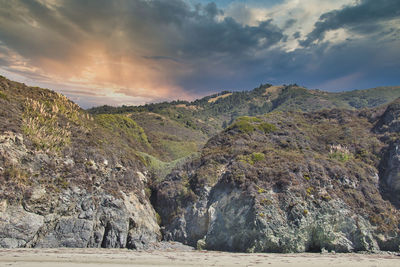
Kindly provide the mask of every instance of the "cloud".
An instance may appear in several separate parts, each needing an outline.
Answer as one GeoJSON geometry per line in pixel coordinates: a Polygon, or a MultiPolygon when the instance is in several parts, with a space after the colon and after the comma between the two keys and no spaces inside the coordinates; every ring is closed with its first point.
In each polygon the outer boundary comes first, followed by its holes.
{"type": "Polygon", "coordinates": [[[313,41],[322,41],[328,31],[336,30],[342,28],[361,34],[371,34],[380,31],[382,27],[381,23],[391,20],[400,18],[400,1],[396,0],[383,0],[379,1],[373,0],[362,0],[355,5],[347,6],[341,9],[328,12],[321,15],[318,22],[316,22],[313,31],[308,34],[306,39],[300,42],[302,46],[309,46],[313,41]]]}
{"type": "Polygon", "coordinates": [[[134,104],[171,99],[193,99],[216,91],[248,89],[265,82],[280,83],[297,83],[313,87],[318,85],[332,90],[336,82],[343,89],[364,86],[368,87],[380,83],[400,83],[394,70],[398,69],[400,64],[398,58],[400,29],[398,21],[398,3],[388,0],[378,1],[364,0],[355,3],[351,0],[313,0],[303,1],[293,0],[255,1],[233,0],[220,1],[192,0],[95,0],[90,1],[72,0],[0,0],[0,72],[27,83],[53,88],[66,94],[85,107],[98,104],[134,104]]]}
{"type": "MultiPolygon", "coordinates": [[[[281,30],[269,19],[256,26],[243,25],[229,17],[219,20],[216,17],[224,13],[213,3],[192,6],[181,0],[125,1],[80,1],[74,0],[49,2],[21,1],[5,2],[0,14],[0,40],[7,47],[26,60],[21,64],[35,66],[37,74],[47,74],[50,79],[93,84],[94,88],[107,87],[111,90],[133,96],[152,97],[191,97],[180,86],[180,80],[203,68],[203,59],[216,59],[226,65],[230,62],[230,58],[252,53],[254,50],[267,48],[279,42],[284,36],[281,30]]],[[[5,66],[9,69],[16,69],[16,64],[5,66]]]]}

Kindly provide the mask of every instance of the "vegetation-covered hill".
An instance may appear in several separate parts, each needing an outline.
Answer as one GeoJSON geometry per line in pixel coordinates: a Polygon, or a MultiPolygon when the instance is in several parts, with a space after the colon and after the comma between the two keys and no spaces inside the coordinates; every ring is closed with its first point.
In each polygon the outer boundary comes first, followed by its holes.
{"type": "Polygon", "coordinates": [[[274,111],[312,111],[324,109],[341,108],[354,110],[355,109],[376,107],[392,101],[400,96],[400,87],[382,87],[364,90],[360,90],[338,93],[331,93],[318,90],[311,90],[295,85],[274,86],[267,84],[254,89],[250,91],[236,92],[232,92],[226,91],[197,100],[191,102],[181,101],[166,102],[154,104],[147,104],[143,106],[129,106],[117,107],[103,106],[89,109],[88,112],[94,114],[122,114],[144,112],[155,113],[169,118],[178,122],[187,127],[199,130],[209,136],[214,134],[227,126],[236,118],[240,116],[252,116],[265,114],[274,111]]]}
{"type": "Polygon", "coordinates": [[[310,90],[296,85],[280,86],[273,86],[267,83],[251,91],[235,92],[226,91],[199,99],[192,102],[182,101],[167,102],[140,106],[129,106],[117,107],[103,106],[90,109],[89,113],[95,116],[99,114],[120,114],[132,118],[143,128],[153,149],[150,154],[162,162],[154,161],[153,157],[147,157],[148,161],[155,165],[156,169],[160,166],[165,166],[166,162],[176,161],[173,165],[188,156],[196,154],[208,139],[224,129],[240,116],[253,116],[260,115],[275,111],[313,111],[325,109],[339,108],[351,110],[375,107],[382,105],[400,97],[400,87],[383,87],[339,93],[331,93],[318,90],[310,90]]]}
{"type": "Polygon", "coordinates": [[[50,90],[32,87],[0,77],[0,247],[114,247],[143,248],[161,239],[179,241],[202,248],[236,251],[272,251],[276,252],[333,250],[342,252],[365,250],[399,250],[400,162],[400,99],[400,87],[386,87],[342,93],[329,93],[297,87],[263,85],[249,92],[224,92],[191,102],[179,101],[134,107],[100,107],[85,111],[65,97],[50,90]]]}
{"type": "Polygon", "coordinates": [[[399,132],[400,99],[388,106],[385,113],[382,109],[356,111],[335,109],[308,113],[298,112],[275,112],[255,117],[239,117],[226,129],[209,140],[201,152],[201,157],[188,168],[177,170],[157,185],[153,199],[165,227],[164,237],[207,249],[255,252],[296,252],[330,250],[342,252],[373,250],[398,250],[400,245],[399,212],[400,167],[399,132]]]}

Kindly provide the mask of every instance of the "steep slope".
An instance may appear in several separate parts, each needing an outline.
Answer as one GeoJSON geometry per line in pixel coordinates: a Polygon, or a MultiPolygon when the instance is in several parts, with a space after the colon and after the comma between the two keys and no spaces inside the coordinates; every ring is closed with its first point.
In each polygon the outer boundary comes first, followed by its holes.
{"type": "Polygon", "coordinates": [[[400,179],[399,133],[398,128],[400,107],[398,99],[385,110],[381,108],[361,111],[335,110],[306,113],[298,112],[273,112],[264,116],[239,118],[225,130],[209,140],[202,151],[201,157],[183,169],[177,169],[155,188],[153,200],[165,226],[164,237],[207,249],[255,252],[293,252],[331,250],[342,252],[385,250],[399,250],[400,241],[398,196],[400,179]]]}
{"type": "Polygon", "coordinates": [[[142,159],[136,151],[146,149],[148,144],[142,129],[133,121],[116,115],[105,115],[94,118],[63,96],[49,90],[29,87],[0,77],[0,242],[0,247],[122,247],[135,248],[145,246],[160,239],[160,233],[155,213],[146,195],[146,170],[142,159]]]}

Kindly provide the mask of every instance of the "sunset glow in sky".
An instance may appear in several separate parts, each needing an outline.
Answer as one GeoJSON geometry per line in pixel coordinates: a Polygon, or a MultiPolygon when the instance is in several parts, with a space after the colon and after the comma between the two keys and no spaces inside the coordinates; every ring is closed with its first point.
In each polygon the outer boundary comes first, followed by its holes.
{"type": "Polygon", "coordinates": [[[127,105],[178,99],[190,100],[222,90],[243,90],[255,88],[261,83],[284,84],[295,83],[309,87],[332,91],[367,88],[388,85],[400,85],[400,0],[394,0],[242,0],[222,0],[218,1],[194,0],[94,0],[90,1],[74,0],[0,0],[0,74],[14,80],[55,90],[66,95],[85,108],[98,105],[127,105]]]}

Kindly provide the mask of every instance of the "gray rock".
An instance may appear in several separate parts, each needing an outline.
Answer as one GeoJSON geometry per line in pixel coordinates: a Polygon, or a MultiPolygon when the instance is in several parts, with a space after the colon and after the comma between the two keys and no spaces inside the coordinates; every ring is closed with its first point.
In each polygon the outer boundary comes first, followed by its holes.
{"type": "Polygon", "coordinates": [[[60,218],[54,230],[53,230],[48,233],[41,239],[36,243],[35,247],[44,247],[48,248],[63,247],[87,247],[90,238],[92,233],[93,226],[93,222],[91,221],[69,217],[65,218],[60,218]]]}
{"type": "MultiPolygon", "coordinates": [[[[101,188],[108,179],[125,180],[126,168],[121,165],[115,167],[121,171],[119,172],[105,166],[107,164],[98,164],[93,160],[86,162],[74,162],[71,157],[64,157],[49,153],[29,151],[23,143],[22,137],[13,133],[0,134],[0,159],[4,158],[20,170],[32,170],[26,173],[35,173],[35,179],[48,181],[55,186],[50,188],[38,183],[29,187],[29,193],[21,199],[22,206],[17,200],[14,205],[8,205],[6,201],[0,202],[0,247],[73,247],[144,248],[161,239],[161,235],[155,212],[148,199],[138,196],[144,187],[141,180],[136,175],[131,177],[139,188],[138,192],[123,193],[122,191],[116,192],[114,197],[101,188]],[[79,175],[72,179],[92,183],[96,188],[89,185],[81,186],[75,184],[69,185],[69,180],[64,178],[66,172],[76,171],[79,175]],[[88,180],[87,171],[91,173],[88,180]]],[[[131,173],[135,173],[139,170],[133,169],[131,173]]]]}
{"type": "Polygon", "coordinates": [[[204,205],[204,199],[200,198],[196,203],[192,204],[166,228],[165,236],[173,240],[178,240],[187,244],[200,246],[207,249],[214,250],[252,252],[291,252],[320,251],[324,249],[330,251],[342,252],[363,251],[376,251],[380,249],[373,235],[373,228],[366,219],[354,213],[346,204],[339,200],[317,203],[311,200],[305,202],[288,192],[283,203],[272,190],[264,193],[263,197],[272,200],[266,205],[259,205],[255,197],[242,190],[221,184],[214,187],[208,196],[206,205],[204,205]],[[198,212],[199,207],[206,208],[207,212],[198,212]],[[290,208],[287,203],[297,203],[290,208]],[[205,226],[201,223],[193,224],[193,222],[206,222],[205,226]],[[200,229],[194,229],[192,225],[197,225],[200,229]]]}
{"type": "Polygon", "coordinates": [[[398,194],[400,191],[400,140],[398,140],[390,145],[388,149],[387,155],[384,160],[383,162],[384,168],[384,174],[382,178],[390,190],[394,192],[397,197],[395,197],[399,200],[398,194]]]}
{"type": "Polygon", "coordinates": [[[0,247],[7,248],[12,248],[21,247],[25,246],[28,242],[34,238],[39,229],[43,226],[44,222],[43,216],[32,213],[25,211],[22,207],[18,205],[19,206],[8,206],[0,212],[0,247]]]}

